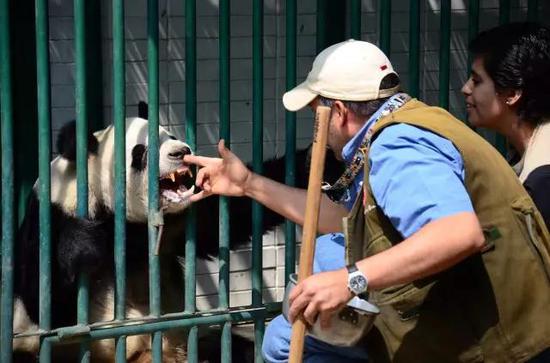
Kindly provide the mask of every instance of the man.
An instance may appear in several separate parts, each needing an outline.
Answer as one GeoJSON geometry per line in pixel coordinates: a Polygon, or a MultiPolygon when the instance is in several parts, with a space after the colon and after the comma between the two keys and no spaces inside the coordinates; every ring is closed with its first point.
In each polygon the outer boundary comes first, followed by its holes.
{"type": "MultiPolygon", "coordinates": [[[[321,104],[330,105],[331,111],[328,144],[337,156],[359,144],[352,161],[340,184],[328,191],[334,196],[340,187],[349,187],[353,182],[357,167],[365,160],[363,186],[349,214],[343,206],[324,198],[321,204],[319,232],[342,232],[342,217],[346,239],[346,261],[349,267],[313,275],[297,285],[290,296],[289,318],[292,322],[300,313],[311,325],[319,318],[321,326],[327,327],[331,317],[355,295],[369,292],[369,299],[380,307],[381,311],[367,337],[370,341],[369,354],[374,361],[415,362],[476,362],[480,361],[523,362],[535,357],[550,346],[550,315],[546,312],[550,303],[550,238],[539,213],[506,162],[488,143],[444,110],[426,105],[396,92],[398,86],[388,89],[380,86],[382,80],[395,74],[385,55],[371,43],[350,40],[330,47],[318,55],[306,81],[284,95],[283,102],[287,110],[296,111],[308,105],[314,110],[321,104]],[[377,111],[371,116],[358,111],[358,105],[364,110],[376,105],[377,111]],[[358,278],[361,284],[349,284],[358,278]]],[[[197,184],[204,189],[192,199],[198,200],[213,193],[234,196],[248,196],[299,224],[303,223],[306,193],[252,173],[221,142],[219,148],[221,159],[186,156],[185,161],[204,166],[197,175],[197,184]]]]}

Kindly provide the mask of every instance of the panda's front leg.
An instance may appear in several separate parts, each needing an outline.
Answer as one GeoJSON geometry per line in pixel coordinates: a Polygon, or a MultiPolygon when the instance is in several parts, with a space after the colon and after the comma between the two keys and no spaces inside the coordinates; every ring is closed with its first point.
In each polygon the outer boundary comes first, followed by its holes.
{"type": "Polygon", "coordinates": [[[109,250],[107,246],[110,236],[109,228],[104,220],[94,220],[82,218],[71,218],[72,220],[62,225],[59,231],[59,236],[57,248],[57,260],[64,284],[73,284],[79,273],[83,272],[92,274],[100,269],[104,266],[105,262],[110,260],[107,255],[109,250]]]}

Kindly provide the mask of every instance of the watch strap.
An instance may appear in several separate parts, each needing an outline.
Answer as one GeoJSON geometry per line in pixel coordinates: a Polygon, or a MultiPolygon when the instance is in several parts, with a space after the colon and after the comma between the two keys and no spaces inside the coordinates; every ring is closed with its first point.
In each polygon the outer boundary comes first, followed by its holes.
{"type": "Polygon", "coordinates": [[[348,272],[348,274],[354,273],[354,272],[358,271],[358,269],[355,263],[349,265],[347,265],[346,268],[348,272]]]}

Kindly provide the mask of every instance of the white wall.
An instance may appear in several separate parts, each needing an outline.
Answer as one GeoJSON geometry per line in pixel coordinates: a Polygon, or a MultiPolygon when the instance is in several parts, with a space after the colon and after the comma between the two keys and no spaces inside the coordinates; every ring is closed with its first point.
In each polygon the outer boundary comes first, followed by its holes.
{"type": "MultiPolygon", "coordinates": [[[[231,135],[232,149],[245,160],[251,160],[252,118],[252,0],[233,0],[231,4],[231,135]]],[[[218,0],[197,0],[197,131],[198,153],[214,156],[219,131],[218,85],[218,0]]],[[[185,90],[185,21],[184,0],[160,0],[160,115],[162,124],[169,125],[177,136],[184,138],[185,90]]],[[[280,100],[285,88],[285,0],[265,0],[264,5],[264,151],[266,157],[284,154],[284,111],[280,100]]],[[[74,34],[72,0],[50,0],[50,43],[52,94],[52,117],[54,130],[65,122],[75,118],[74,101],[74,34]]],[[[127,115],[137,115],[137,102],[147,100],[147,47],[146,0],[126,0],[126,49],[127,115]]],[[[439,0],[422,1],[421,15],[421,99],[432,104],[438,103],[439,0]]],[[[460,89],[467,76],[467,19],[466,1],[452,0],[451,76],[450,110],[459,117],[465,114],[460,89]]],[[[284,279],[284,235],[278,231],[264,238],[264,285],[266,302],[282,299],[284,279]]],[[[316,0],[298,1],[298,61],[298,83],[305,78],[315,54],[316,0]]],[[[391,60],[402,78],[404,87],[408,86],[408,1],[394,0],[392,6],[391,60]]],[[[102,0],[102,27],[104,83],[104,115],[106,124],[112,120],[112,54],[111,1],[102,0]]],[[[231,253],[231,302],[234,306],[250,303],[250,248],[231,253]]],[[[199,263],[197,280],[198,306],[203,308],[216,306],[217,262],[199,263]]],[[[377,0],[362,0],[362,39],[377,43],[378,31],[377,0]]],[[[480,31],[498,24],[498,0],[481,0],[480,31]]],[[[308,110],[298,113],[298,145],[306,145],[310,138],[311,116],[308,110]]],[[[512,1],[512,20],[526,19],[527,0],[512,1]]]]}

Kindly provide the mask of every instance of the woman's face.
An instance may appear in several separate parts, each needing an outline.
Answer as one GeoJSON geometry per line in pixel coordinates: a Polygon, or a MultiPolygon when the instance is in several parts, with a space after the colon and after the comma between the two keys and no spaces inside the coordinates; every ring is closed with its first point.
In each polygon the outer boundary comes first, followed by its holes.
{"type": "Polygon", "coordinates": [[[498,130],[503,126],[502,121],[504,113],[508,111],[508,107],[505,103],[504,97],[498,94],[495,89],[494,82],[487,73],[484,67],[483,62],[481,57],[477,57],[472,64],[471,75],[462,88],[462,92],[465,97],[466,106],[469,122],[476,127],[481,127],[498,130]]]}

